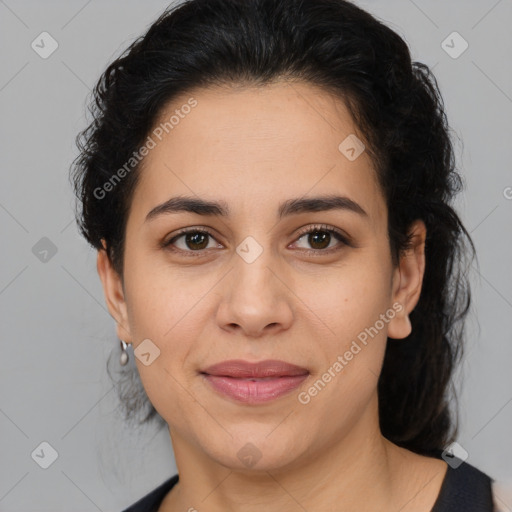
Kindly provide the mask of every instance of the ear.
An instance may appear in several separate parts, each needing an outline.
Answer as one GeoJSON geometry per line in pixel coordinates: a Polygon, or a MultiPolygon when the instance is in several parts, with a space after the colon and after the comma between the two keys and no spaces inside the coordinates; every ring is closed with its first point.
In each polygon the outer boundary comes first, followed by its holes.
{"type": "Polygon", "coordinates": [[[425,266],[425,252],[426,228],[423,220],[415,220],[408,231],[412,236],[410,249],[401,257],[398,267],[395,269],[393,279],[393,304],[398,303],[402,305],[402,309],[396,313],[395,317],[389,322],[388,331],[388,337],[398,339],[406,338],[412,331],[409,315],[417,304],[421,293],[425,266]]]}
{"type": "Polygon", "coordinates": [[[127,308],[125,300],[122,279],[113,267],[107,253],[105,239],[101,239],[103,249],[98,249],[97,262],[97,270],[101,280],[107,305],[110,313],[116,322],[117,326],[117,337],[127,343],[132,343],[132,338],[129,327],[128,321],[127,308]]]}

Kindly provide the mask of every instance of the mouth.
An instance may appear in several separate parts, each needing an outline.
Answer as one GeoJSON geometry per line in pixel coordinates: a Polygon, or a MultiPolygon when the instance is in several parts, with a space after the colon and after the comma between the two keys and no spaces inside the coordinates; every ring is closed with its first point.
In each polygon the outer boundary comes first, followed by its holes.
{"type": "Polygon", "coordinates": [[[203,377],[215,391],[224,397],[248,404],[255,404],[274,400],[290,392],[301,384],[309,375],[309,371],[305,368],[282,361],[274,360],[268,360],[255,363],[241,360],[230,360],[213,365],[200,372],[203,377]]]}

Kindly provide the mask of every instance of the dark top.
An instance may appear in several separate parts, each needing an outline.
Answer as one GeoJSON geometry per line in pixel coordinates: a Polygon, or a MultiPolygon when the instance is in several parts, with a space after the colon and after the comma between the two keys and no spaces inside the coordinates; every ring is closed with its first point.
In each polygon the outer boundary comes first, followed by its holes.
{"type": "MultiPolygon", "coordinates": [[[[491,485],[492,479],[487,475],[471,465],[464,462],[455,469],[449,465],[437,499],[431,512],[493,512],[493,506],[491,485]]],[[[180,475],[176,474],[164,482],[151,492],[122,512],[157,512],[157,511],[165,496],[178,481],[180,475]]]]}

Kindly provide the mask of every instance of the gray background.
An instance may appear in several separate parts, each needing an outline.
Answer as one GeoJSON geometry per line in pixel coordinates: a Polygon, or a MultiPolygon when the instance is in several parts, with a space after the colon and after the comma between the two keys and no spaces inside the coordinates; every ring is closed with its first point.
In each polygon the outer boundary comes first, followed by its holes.
{"type": "MultiPolygon", "coordinates": [[[[9,1],[0,1],[0,29],[2,60],[0,68],[1,152],[0,225],[1,229],[0,302],[1,341],[0,376],[0,511],[120,511],[176,472],[168,431],[150,427],[139,431],[126,427],[115,412],[117,401],[105,368],[107,356],[118,348],[113,321],[107,311],[96,267],[96,254],[79,235],[73,219],[74,198],[68,180],[69,165],[76,154],[74,138],[84,126],[87,95],[102,71],[137,35],[142,34],[167,4],[162,1],[9,1]],[[60,46],[48,59],[42,59],[30,46],[42,31],[48,31],[60,46]],[[58,459],[46,470],[37,465],[30,455],[45,440],[58,452],[58,459]],[[58,251],[43,263],[32,250],[42,237],[50,239],[58,251]]],[[[476,244],[481,268],[471,269],[474,303],[468,326],[467,356],[459,372],[461,432],[458,441],[469,453],[468,461],[498,479],[512,481],[512,374],[509,367],[512,361],[512,236],[512,178],[512,70],[511,0],[450,1],[417,0],[357,1],[389,25],[408,41],[414,58],[434,67],[446,104],[451,126],[463,142],[456,145],[457,158],[468,186],[456,206],[476,244]],[[455,30],[469,42],[469,48],[455,60],[444,51],[440,43],[455,30]]],[[[512,510],[512,500],[501,504],[512,510]]]]}

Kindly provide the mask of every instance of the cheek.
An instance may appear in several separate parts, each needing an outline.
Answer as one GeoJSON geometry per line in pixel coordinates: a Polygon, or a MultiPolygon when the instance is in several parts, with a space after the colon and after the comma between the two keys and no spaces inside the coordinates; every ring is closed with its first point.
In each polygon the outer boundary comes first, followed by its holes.
{"type": "Polygon", "coordinates": [[[351,339],[358,335],[364,329],[371,326],[379,319],[379,315],[389,308],[390,291],[386,268],[366,267],[361,266],[357,267],[353,266],[333,271],[329,276],[325,276],[320,279],[310,280],[302,286],[298,286],[296,293],[305,305],[303,312],[313,323],[318,323],[326,335],[325,339],[339,341],[351,339]]]}
{"type": "Polygon", "coordinates": [[[375,396],[387,342],[387,323],[381,320],[381,314],[385,314],[388,307],[383,297],[377,297],[369,290],[361,288],[357,294],[354,290],[348,290],[339,298],[318,305],[325,309],[316,311],[330,328],[328,335],[319,336],[315,344],[318,351],[315,356],[317,362],[314,377],[298,398],[299,405],[308,415],[309,420],[319,425],[331,424],[333,429],[349,428],[363,413],[371,399],[375,396]]]}
{"type": "Polygon", "coordinates": [[[316,341],[313,329],[309,334],[318,350],[315,358],[317,362],[317,376],[320,380],[316,388],[311,390],[311,396],[323,395],[325,399],[341,399],[355,406],[360,398],[364,402],[374,391],[381,368],[386,346],[388,325],[394,314],[393,309],[390,314],[388,275],[386,269],[369,266],[365,268],[353,268],[349,271],[341,270],[336,274],[337,278],[309,289],[309,295],[304,295],[305,289],[301,293],[307,298],[306,303],[312,310],[304,309],[303,314],[307,316],[309,326],[318,325],[316,341]]]}
{"type": "Polygon", "coordinates": [[[188,356],[200,334],[200,320],[197,316],[197,306],[201,306],[199,289],[195,292],[182,280],[173,280],[169,270],[153,269],[149,272],[133,273],[127,281],[127,294],[129,298],[129,321],[134,340],[134,350],[144,339],[149,339],[158,347],[159,355],[148,367],[136,358],[136,362],[141,381],[148,397],[153,406],[165,420],[173,422],[178,418],[187,423],[188,418],[182,418],[183,412],[190,409],[191,396],[187,389],[187,376],[183,372],[188,356]]]}
{"type": "Polygon", "coordinates": [[[164,343],[171,343],[174,333],[181,330],[186,326],[190,327],[190,316],[197,315],[198,307],[204,309],[205,304],[202,300],[206,292],[215,284],[211,275],[202,279],[192,275],[191,269],[184,271],[176,268],[164,267],[155,263],[151,265],[132,265],[130,272],[126,277],[127,302],[129,306],[130,325],[136,338],[153,337],[164,343]]]}

